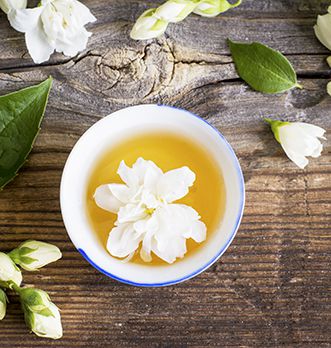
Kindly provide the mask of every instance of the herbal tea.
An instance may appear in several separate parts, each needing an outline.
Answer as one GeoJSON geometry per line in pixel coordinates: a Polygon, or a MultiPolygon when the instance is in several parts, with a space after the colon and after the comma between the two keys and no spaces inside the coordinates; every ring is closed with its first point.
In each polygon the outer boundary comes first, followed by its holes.
{"type": "MultiPolygon", "coordinates": [[[[195,173],[195,181],[183,198],[172,202],[191,207],[201,216],[201,221],[195,223],[204,224],[207,229],[207,237],[216,230],[220,223],[225,209],[225,190],[221,171],[207,151],[189,139],[173,133],[159,133],[142,133],[117,144],[103,154],[97,161],[89,179],[87,191],[87,212],[89,220],[93,229],[98,236],[101,243],[106,248],[109,235],[117,219],[117,215],[101,208],[96,204],[94,194],[99,186],[111,183],[123,183],[117,172],[122,159],[129,168],[140,158],[151,161],[164,172],[183,167],[187,167],[186,172],[195,173]]],[[[140,253],[136,251],[129,262],[151,265],[158,265],[167,263],[152,252],[152,260],[148,263],[141,258],[140,253]]],[[[186,242],[187,251],[184,256],[187,257],[199,248],[205,241],[199,243],[190,238],[186,242]]],[[[153,209],[148,209],[147,215],[153,212],[153,209]]]]}

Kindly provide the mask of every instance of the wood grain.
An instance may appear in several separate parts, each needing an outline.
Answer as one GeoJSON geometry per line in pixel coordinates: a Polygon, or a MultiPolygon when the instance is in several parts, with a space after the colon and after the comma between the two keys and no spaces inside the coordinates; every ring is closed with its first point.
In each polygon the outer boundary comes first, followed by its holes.
{"type": "Polygon", "coordinates": [[[314,123],[327,129],[330,139],[331,121],[331,99],[324,91],[331,74],[325,60],[329,53],[315,38],[312,28],[318,13],[324,13],[330,1],[310,0],[247,0],[238,8],[214,19],[191,16],[181,24],[169,26],[167,33],[159,39],[140,42],[131,41],[128,35],[133,22],[144,9],[157,6],[161,1],[113,1],[83,0],[99,20],[88,28],[93,32],[87,50],[72,59],[56,53],[48,63],[37,66],[29,59],[22,35],[10,28],[4,14],[0,14],[0,93],[4,94],[40,81],[51,74],[55,80],[41,132],[29,160],[17,178],[0,195],[0,249],[9,250],[25,239],[41,239],[58,245],[63,250],[63,259],[34,274],[24,272],[25,282],[47,290],[62,310],[64,337],[59,342],[40,339],[27,332],[16,297],[12,295],[7,317],[0,324],[0,347],[164,347],[331,347],[331,164],[330,142],[326,142],[322,157],[312,160],[306,170],[300,171],[287,159],[262,120],[266,116],[314,123]],[[102,117],[123,107],[140,103],[161,103],[179,106],[200,115],[222,131],[236,151],[243,169],[246,183],[247,199],[244,218],[235,240],[221,260],[201,275],[185,283],[167,288],[143,289],[127,286],[107,278],[86,263],[71,244],[62,222],[59,204],[59,186],[62,169],[71,148],[84,131],[102,117]],[[229,37],[235,40],[257,40],[282,51],[294,65],[304,89],[271,96],[254,92],[237,77],[225,40],[229,37]]]}

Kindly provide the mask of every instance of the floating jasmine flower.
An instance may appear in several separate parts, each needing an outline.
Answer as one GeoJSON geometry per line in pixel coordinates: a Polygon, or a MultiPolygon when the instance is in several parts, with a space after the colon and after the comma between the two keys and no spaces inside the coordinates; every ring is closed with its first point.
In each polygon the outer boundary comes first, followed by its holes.
{"type": "Polygon", "coordinates": [[[305,157],[310,156],[316,158],[320,156],[323,149],[323,146],[318,138],[325,139],[324,135],[325,131],[323,128],[308,123],[296,122],[285,122],[269,119],[265,119],[270,125],[276,139],[281,145],[286,154],[296,165],[302,169],[308,164],[308,159],[305,157]]]}
{"type": "Polygon", "coordinates": [[[112,256],[130,259],[140,246],[140,257],[147,262],[151,262],[153,253],[168,263],[172,263],[178,258],[183,258],[186,252],[186,240],[190,238],[199,243],[206,239],[206,226],[200,219],[199,214],[192,208],[186,205],[173,203],[186,196],[195,180],[195,174],[187,167],[171,170],[165,173],[153,162],[138,158],[131,168],[122,161],[117,172],[125,184],[108,184],[99,186],[96,190],[94,197],[98,206],[113,213],[117,214],[117,220],[114,227],[110,233],[106,247],[112,256]]]}
{"type": "Polygon", "coordinates": [[[41,63],[48,60],[50,56],[54,51],[61,52],[66,56],[73,57],[86,48],[88,38],[92,35],[84,27],[87,23],[96,21],[96,19],[85,5],[76,0],[41,0],[39,7],[28,9],[16,9],[9,12],[8,17],[11,25],[18,31],[25,33],[25,38],[27,47],[30,54],[35,63],[41,63]]]}

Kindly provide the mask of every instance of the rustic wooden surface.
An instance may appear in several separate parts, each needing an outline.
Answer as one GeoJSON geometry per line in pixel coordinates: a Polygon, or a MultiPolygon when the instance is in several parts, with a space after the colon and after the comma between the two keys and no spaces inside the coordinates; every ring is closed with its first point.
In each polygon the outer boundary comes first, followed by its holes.
{"type": "Polygon", "coordinates": [[[318,13],[324,13],[330,1],[312,0],[245,0],[240,7],[214,19],[191,16],[181,24],[170,26],[166,35],[156,40],[133,42],[128,35],[133,21],[145,8],[157,5],[161,1],[107,0],[85,0],[99,21],[89,27],[93,33],[86,51],[72,59],[57,54],[46,64],[35,66],[27,53],[22,35],[10,28],[4,14],[0,14],[0,94],[5,93],[39,82],[51,74],[55,80],[41,132],[29,160],[17,179],[0,193],[0,249],[9,250],[24,240],[34,238],[57,244],[63,250],[63,259],[37,273],[25,275],[25,282],[47,290],[62,310],[64,337],[59,341],[40,339],[27,332],[16,298],[12,296],[7,317],[0,324],[0,347],[6,347],[205,347],[209,346],[274,347],[331,347],[331,164],[330,141],[326,143],[322,157],[312,161],[305,171],[299,170],[288,160],[261,119],[266,116],[311,122],[327,129],[330,139],[331,121],[331,98],[324,92],[331,73],[324,59],[330,54],[315,38],[312,28],[318,13]],[[62,169],[71,148],[84,131],[102,117],[120,108],[140,103],[163,103],[182,107],[200,115],[221,130],[237,152],[245,176],[247,195],[245,214],[236,238],[224,256],[213,267],[194,279],[182,284],[165,288],[143,289],[127,286],[107,278],[90,266],[77,252],[67,236],[61,217],[59,203],[59,186],[62,169]],[[294,65],[304,89],[271,96],[254,92],[238,78],[225,41],[227,37],[238,40],[257,40],[284,52],[294,65]]]}

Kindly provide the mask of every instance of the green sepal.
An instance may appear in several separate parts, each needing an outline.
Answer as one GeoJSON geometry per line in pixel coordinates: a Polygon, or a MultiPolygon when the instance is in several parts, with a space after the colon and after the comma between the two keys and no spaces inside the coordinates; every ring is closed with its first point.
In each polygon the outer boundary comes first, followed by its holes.
{"type": "Polygon", "coordinates": [[[166,25],[167,27],[168,22],[162,19],[158,19],[155,23],[151,28],[152,31],[157,31],[163,29],[166,25]]]}
{"type": "Polygon", "coordinates": [[[268,118],[264,118],[264,121],[268,123],[270,123],[269,124],[274,135],[276,140],[280,143],[281,143],[279,135],[279,128],[283,126],[287,125],[291,122],[285,122],[277,120],[273,120],[268,118]]]}
{"type": "Polygon", "coordinates": [[[39,260],[26,256],[28,255],[36,250],[37,250],[37,248],[33,249],[34,248],[23,247],[21,248],[17,248],[13,250],[9,253],[8,254],[13,261],[14,263],[19,265],[22,263],[27,264],[27,265],[39,260]]]}
{"type": "Polygon", "coordinates": [[[23,264],[28,265],[36,261],[37,261],[39,260],[26,256],[22,256],[20,259],[22,263],[25,263],[23,264]]]}
{"type": "Polygon", "coordinates": [[[21,289],[20,294],[19,292],[21,302],[27,307],[30,311],[39,313],[40,312],[48,308],[49,303],[44,304],[44,298],[46,298],[46,300],[50,302],[50,300],[49,296],[45,291],[37,289],[31,288],[23,288],[25,289],[21,289]]]}

